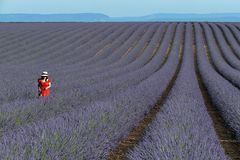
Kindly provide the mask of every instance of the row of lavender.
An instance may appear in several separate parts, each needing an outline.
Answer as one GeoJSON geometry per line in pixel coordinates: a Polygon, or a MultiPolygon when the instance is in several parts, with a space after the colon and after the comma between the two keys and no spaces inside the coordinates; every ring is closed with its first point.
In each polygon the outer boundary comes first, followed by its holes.
{"type": "MultiPolygon", "coordinates": [[[[207,62],[202,62],[203,60],[199,62],[199,67],[206,86],[211,97],[213,102],[218,108],[217,108],[227,123],[232,129],[236,134],[237,138],[240,139],[240,99],[239,84],[240,72],[236,69],[230,66],[224,58],[224,54],[227,55],[232,56],[235,54],[229,51],[225,51],[230,48],[222,43],[221,48],[219,47],[214,38],[213,34],[210,29],[206,24],[202,24],[202,29],[200,25],[196,25],[197,32],[196,35],[197,36],[199,45],[196,46],[205,46],[203,47],[198,47],[200,55],[204,55],[198,58],[203,59],[207,62]],[[222,49],[225,48],[225,50],[222,49]]],[[[236,60],[240,60],[236,58],[236,60]]]]}
{"type": "MultiPolygon", "coordinates": [[[[86,52],[81,53],[69,51],[69,55],[63,56],[64,57],[73,57],[69,62],[74,62],[74,65],[69,64],[61,66],[53,64],[51,69],[51,60],[33,66],[31,72],[26,73],[26,75],[37,71],[37,67],[45,65],[49,67],[52,71],[56,71],[55,77],[61,80],[55,84],[59,86],[53,89],[62,93],[54,93],[53,96],[45,101],[38,100],[31,96],[34,92],[34,88],[26,88],[30,81],[24,83],[16,95],[12,97],[5,102],[1,108],[1,129],[4,129],[1,146],[1,153],[3,158],[10,157],[8,158],[18,157],[23,159],[31,157],[36,159],[45,157],[59,159],[65,158],[74,159],[79,156],[85,159],[91,159],[106,158],[107,154],[111,148],[115,147],[119,140],[127,136],[127,134],[159,98],[174,74],[179,60],[178,55],[182,43],[181,39],[183,30],[183,24],[179,24],[177,28],[176,36],[174,31],[176,24],[151,25],[148,29],[149,24],[140,27],[132,24],[132,27],[119,28],[118,33],[109,31],[114,36],[105,41],[98,42],[92,39],[84,40],[87,36],[82,38],[83,45],[75,44],[75,47],[84,49],[85,45],[86,52]],[[28,89],[33,90],[27,95],[21,96],[21,93],[26,92],[28,89]],[[173,43],[171,43],[173,37],[175,37],[173,43]],[[68,83],[63,84],[67,79],[68,83]],[[114,37],[118,37],[114,42],[114,37]],[[115,49],[117,45],[121,47],[115,49]]],[[[212,156],[220,156],[224,157],[222,150],[217,142],[212,127],[208,130],[212,133],[210,137],[220,153],[212,156]]],[[[17,68],[13,65],[9,65],[9,68],[13,69],[17,72],[24,67],[31,66],[36,59],[32,58],[29,62],[25,61],[26,64],[17,68]]],[[[17,61],[18,56],[14,56],[8,59],[17,61]]],[[[55,59],[64,64],[65,60],[62,58],[55,59]]],[[[50,59],[58,55],[56,50],[54,56],[49,55],[50,59]]],[[[61,45],[62,49],[70,48],[61,45]]],[[[66,45],[74,40],[70,41],[65,41],[66,45]]],[[[206,145],[198,150],[206,149],[206,145]]],[[[1,70],[2,74],[8,72],[1,70]]],[[[38,57],[37,53],[34,57],[38,57]]],[[[22,56],[27,55],[22,53],[22,56]]]]}
{"type": "MultiPolygon", "coordinates": [[[[33,60],[37,60],[40,64],[43,60],[43,62],[47,61],[49,64],[44,67],[39,67],[38,63],[35,63],[34,66],[31,66],[31,70],[24,70],[18,64],[15,68],[13,65],[9,65],[12,72],[8,73],[6,69],[2,70],[2,74],[6,74],[6,79],[12,77],[13,75],[18,76],[24,75],[24,76],[28,77],[23,83],[21,86],[11,87],[16,89],[15,94],[17,95],[11,95],[11,97],[17,97],[15,98],[21,97],[22,94],[20,93],[28,93],[28,95],[32,97],[36,97],[36,90],[35,88],[36,78],[41,70],[48,70],[54,78],[56,77],[55,83],[59,81],[66,76],[66,74],[62,68],[62,72],[54,74],[57,67],[56,67],[53,63],[51,67],[51,59],[43,59],[39,60],[37,57],[33,60]],[[22,86],[26,90],[23,90],[22,88],[18,88],[22,86]],[[18,92],[18,90],[20,91],[22,92],[18,92]],[[23,70],[22,72],[21,69],[23,70]],[[58,77],[56,76],[59,75],[58,77]],[[31,87],[26,87],[29,86],[31,87]]],[[[50,42],[47,42],[49,43],[43,42],[44,45],[47,45],[40,51],[39,52],[30,54],[33,47],[29,46],[29,50],[31,51],[26,51],[26,53],[22,52],[23,56],[21,57],[29,57],[29,55],[36,54],[43,57],[57,53],[62,49],[54,39],[53,44],[52,46],[50,42]],[[54,52],[50,52],[53,46],[57,46],[53,48],[57,51],[54,52]]],[[[84,36],[83,40],[84,39],[88,39],[87,40],[81,41],[80,40],[78,44],[74,45],[75,48],[83,45],[82,49],[85,48],[83,51],[87,50],[87,49],[91,49],[90,47],[95,45],[96,41],[94,40],[95,38],[98,42],[99,41],[104,37],[109,37],[110,32],[107,27],[108,31],[107,33],[99,33],[94,33],[102,36],[98,37],[95,37],[94,39],[93,35],[89,37],[88,38],[89,35],[84,36]]],[[[61,39],[58,39],[63,47],[66,47],[72,44],[67,40],[72,38],[72,35],[70,34],[68,39],[62,42],[61,39]],[[65,43],[64,45],[61,43],[65,43]]],[[[17,84],[18,79],[13,79],[11,82],[12,85],[17,84]]],[[[115,38],[115,40],[117,35],[110,35],[111,39],[114,38],[115,38]]],[[[77,55],[75,55],[70,58],[74,60],[77,55]]],[[[15,52],[11,53],[11,52],[7,54],[17,55],[16,54],[15,52]]],[[[8,96],[4,95],[6,96],[2,96],[0,97],[8,98],[8,96]]],[[[78,36],[82,36],[81,31],[78,36]]],[[[5,94],[9,92],[12,92],[10,91],[5,91],[5,94]]],[[[28,67],[25,64],[23,68],[28,67]]],[[[18,62],[18,58],[14,60],[18,62]]],[[[73,50],[71,49],[68,51],[70,52],[73,50]]],[[[81,54],[82,50],[79,54],[79,55],[83,55],[81,54]]],[[[23,95],[22,97],[26,97],[26,95],[23,95]]],[[[110,31],[114,31],[114,28],[110,31]]],[[[35,43],[34,39],[32,43],[35,43]]],[[[104,45],[106,44],[102,44],[102,48],[104,45]]],[[[108,44],[109,42],[111,40],[108,40],[108,44]]],[[[68,74],[71,75],[71,72],[68,74]]]]}
{"type": "MultiPolygon", "coordinates": [[[[136,160],[139,159],[147,159],[151,160],[158,159],[209,159],[213,160],[218,159],[227,159],[215,133],[211,119],[208,114],[198,85],[198,81],[195,72],[194,66],[193,41],[193,28],[191,24],[187,24],[186,27],[183,63],[179,74],[173,87],[170,92],[170,93],[160,111],[151,125],[146,131],[146,133],[141,142],[128,154],[128,158],[136,160]]],[[[197,43],[197,47],[201,47],[201,45],[197,43]]]]}
{"type": "MultiPolygon", "coordinates": [[[[4,132],[5,135],[15,133],[20,136],[19,132],[21,132],[21,128],[25,128],[27,132],[31,133],[31,131],[27,128],[30,126],[34,127],[36,124],[37,123],[49,124],[47,122],[54,118],[58,119],[58,118],[63,116],[64,115],[66,115],[76,113],[77,110],[81,110],[78,112],[86,112],[84,111],[88,108],[90,108],[92,107],[88,107],[92,105],[88,104],[88,106],[86,106],[84,107],[83,105],[77,106],[76,105],[74,110],[63,113],[64,114],[62,115],[57,115],[55,114],[55,116],[50,116],[48,115],[49,111],[51,112],[51,111],[52,110],[48,110],[52,108],[57,110],[57,112],[61,111],[62,112],[67,111],[62,108],[59,107],[55,104],[58,104],[62,102],[62,101],[55,103],[54,104],[52,100],[49,100],[49,102],[46,107],[44,105],[42,106],[36,106],[37,105],[39,105],[39,103],[35,103],[31,101],[23,101],[22,103],[26,104],[25,105],[33,106],[35,107],[31,107],[34,109],[32,109],[33,115],[35,111],[37,117],[35,118],[40,118],[38,119],[36,119],[36,123],[34,123],[31,121],[29,121],[29,115],[29,114],[31,115],[31,111],[30,113],[29,110],[25,110],[25,112],[22,112],[23,114],[25,113],[25,115],[24,115],[27,121],[25,121],[25,124],[20,123],[23,122],[22,117],[16,116],[12,116],[14,112],[10,111],[12,113],[8,114],[13,117],[12,120],[14,120],[14,117],[17,117],[17,121],[13,122],[14,123],[19,125],[23,127],[20,128],[20,127],[15,128],[15,129],[11,127],[11,125],[8,125],[11,124],[11,117],[9,122],[9,118],[5,118],[7,119],[5,122],[9,123],[9,124],[4,124],[4,127],[9,126],[6,128],[9,128],[10,127],[10,130],[4,132]],[[45,113],[42,112],[42,108],[43,109],[45,108],[45,113]],[[37,104],[35,106],[34,105],[31,105],[31,103],[37,104]],[[37,111],[36,113],[36,109],[38,109],[41,111],[37,111]],[[38,121],[42,118],[43,121],[38,121]],[[29,125],[26,125],[26,123],[29,123],[29,125]],[[44,115],[45,117],[40,117],[44,115]],[[43,118],[44,118],[47,117],[45,120],[43,118]],[[50,106],[53,105],[55,106],[50,106]]],[[[127,76],[124,76],[126,80],[124,81],[127,82],[132,82],[133,78],[134,77],[138,77],[139,75],[143,78],[139,79],[138,79],[132,84],[136,84],[134,85],[125,85],[125,84],[121,82],[121,78],[120,76],[117,80],[119,84],[120,82],[127,87],[133,87],[139,83],[144,81],[144,79],[148,78],[151,74],[155,72],[155,70],[159,68],[161,64],[155,62],[164,61],[161,59],[165,59],[162,57],[164,57],[168,56],[164,53],[168,50],[168,46],[164,45],[161,45],[163,46],[156,51],[159,51],[155,53],[155,49],[159,47],[158,46],[157,44],[159,43],[162,36],[162,34],[165,29],[164,29],[165,27],[163,26],[158,29],[158,30],[155,36],[157,38],[152,38],[151,42],[149,44],[146,49],[146,51],[142,54],[138,56],[144,55],[147,60],[148,58],[147,62],[146,60],[142,59],[143,62],[145,61],[145,63],[143,63],[142,62],[142,66],[145,66],[143,70],[141,72],[141,68],[143,68],[140,66],[137,68],[135,73],[130,76],[132,77],[128,78],[127,76]],[[148,73],[148,72],[150,73],[145,75],[142,73],[148,73]],[[151,51],[152,52],[154,52],[153,56],[152,54],[151,51]],[[145,65],[146,63],[149,64],[150,65],[145,65]],[[146,55],[150,55],[148,56],[146,56],[146,55]],[[137,82],[138,80],[139,82],[137,82]]],[[[167,30],[169,30],[170,36],[166,36],[165,39],[170,39],[171,41],[171,35],[173,35],[174,24],[167,30]]],[[[114,96],[113,94],[110,102],[108,102],[110,98],[106,98],[106,103],[115,103],[117,95],[116,93],[114,96]]],[[[122,100],[117,100],[117,103],[119,104],[115,104],[115,106],[120,104],[124,101],[125,102],[124,98],[129,97],[125,95],[125,92],[122,93],[124,93],[121,97],[122,100]]],[[[25,151],[28,150],[28,146],[24,146],[23,148],[21,147],[19,147],[25,150],[23,152],[22,153],[20,149],[20,151],[16,152],[18,154],[23,154],[24,157],[24,152],[25,151]]],[[[6,106],[2,109],[9,109],[10,106],[13,110],[14,109],[17,108],[17,104],[16,102],[15,107],[12,107],[9,105],[7,108],[6,106]]],[[[70,106],[66,106],[67,102],[69,105],[69,101],[66,100],[64,103],[66,104],[61,106],[65,107],[65,109],[70,106]]],[[[47,153],[44,152],[46,151],[39,151],[40,156],[42,156],[47,153]],[[43,154],[40,153],[43,152],[43,154]]],[[[6,154],[2,154],[2,156],[7,156],[5,155],[7,154],[11,155],[13,153],[9,154],[4,148],[3,151],[3,152],[7,153],[6,154]]],[[[90,123],[87,121],[84,122],[86,123],[85,125],[93,125],[92,123],[88,124],[90,123]]],[[[101,154],[105,153],[101,151],[105,148],[99,148],[101,152],[101,154]]],[[[89,155],[90,156],[92,154],[84,154],[81,156],[85,156],[89,155]]],[[[56,154],[59,156],[61,156],[61,153],[57,152],[56,154]]],[[[115,112],[113,111],[109,111],[109,113],[113,114],[115,112]]],[[[36,154],[35,150],[30,151],[34,153],[31,154],[36,154]]],[[[96,102],[93,104],[98,105],[99,105],[99,102],[96,102]]],[[[105,113],[103,108],[102,112],[105,116],[105,113]]],[[[67,151],[66,150],[66,155],[70,154],[67,151]]],[[[134,119],[132,119],[132,124],[134,123],[134,119]]],[[[88,151],[87,147],[86,149],[85,147],[84,150],[88,151]]],[[[97,114],[100,112],[95,112],[93,113],[97,114]]],[[[117,116],[113,116],[113,118],[117,118],[117,116]]],[[[82,127],[81,124],[76,123],[81,126],[78,127],[82,127]]],[[[97,109],[96,106],[92,109],[97,109]]],[[[36,144],[41,146],[41,143],[36,144]]],[[[62,123],[60,123],[60,125],[65,125],[62,123]]],[[[128,132],[121,132],[126,134],[128,132]]],[[[6,141],[6,139],[3,135],[3,139],[5,139],[6,141]]],[[[112,122],[113,121],[108,121],[108,123],[112,122]]],[[[94,117],[98,117],[96,114],[94,117]]],[[[94,132],[94,130],[90,130],[92,132],[94,132]]],[[[99,144],[102,141],[98,141],[99,144]]],[[[26,153],[30,156],[32,155],[30,154],[26,153]]],[[[137,59],[133,61],[140,60],[138,59],[137,59]]],[[[129,70],[129,74],[131,71],[132,70],[129,70]]],[[[34,115],[33,116],[30,116],[31,117],[35,117],[34,115]]],[[[86,114],[84,113],[84,115],[88,115],[86,114]]],[[[80,130],[78,131],[82,131],[84,130],[80,130]]],[[[93,136],[97,136],[99,135],[95,135],[93,136]]],[[[107,140],[106,138],[105,136],[105,140],[107,140]]],[[[80,146],[78,147],[82,147],[84,146],[80,146]]],[[[116,82],[115,82],[116,84],[118,83],[116,82]]],[[[131,91],[131,89],[128,90],[131,91]]],[[[125,101],[128,102],[128,101],[129,100],[125,101]]],[[[23,106],[21,105],[20,105],[21,107],[23,106]]],[[[111,106],[110,104],[109,108],[111,106]]],[[[54,112],[52,112],[53,114],[54,114],[54,112]]],[[[71,116],[68,117],[71,118],[71,116]]],[[[68,121],[69,120],[65,121],[68,122],[68,121]]],[[[101,127],[101,125],[98,126],[101,127]]],[[[87,127],[88,129],[89,127],[89,126],[87,127]]],[[[93,135],[93,134],[94,133],[90,134],[93,135]]],[[[74,138],[74,136],[71,137],[74,138]]],[[[106,145],[105,142],[104,145],[106,145]]],[[[22,157],[20,155],[18,156],[22,157]]],[[[38,155],[34,155],[37,156],[39,156],[38,155]]],[[[96,92],[95,94],[97,95],[96,92]]],[[[114,108],[117,109],[119,108],[114,108]]],[[[129,118],[131,117],[130,115],[129,118]]],[[[38,133],[37,131],[36,134],[38,133]]],[[[4,146],[3,144],[2,147],[4,146]]],[[[119,87],[121,87],[120,85],[119,87]]],[[[134,104],[133,102],[132,104],[134,104]]],[[[146,105],[145,107],[147,107],[146,105]]],[[[17,112],[19,113],[19,111],[17,112]]],[[[21,110],[20,112],[21,114],[21,110]]],[[[84,117],[83,115],[82,117],[84,117]]],[[[82,123],[84,123],[83,121],[82,123]]],[[[19,142],[18,140],[17,142],[19,142]]],[[[88,143],[90,143],[89,141],[88,143]]],[[[16,144],[15,146],[17,146],[16,144]]],[[[6,145],[5,147],[7,147],[6,145]]],[[[11,147],[10,145],[9,147],[11,147]]],[[[67,149],[66,147],[65,149],[67,149]]],[[[114,85],[113,86],[114,88],[114,85]]],[[[112,92],[111,93],[112,95],[112,92]]],[[[140,120],[140,117],[139,118],[140,120]]],[[[91,129],[91,126],[90,128],[91,129]]],[[[44,130],[43,131],[44,133],[44,130]]],[[[78,149],[79,151],[79,148],[78,149]]],[[[14,158],[14,155],[13,156],[14,158]]]]}
{"type": "MultiPolygon", "coordinates": [[[[68,91],[71,90],[73,89],[70,87],[67,87],[71,89],[65,89],[66,90],[68,91]]],[[[149,52],[150,52],[152,51],[150,50],[149,49],[147,54],[145,53],[147,56],[149,52]]],[[[154,48],[154,43],[151,43],[151,47],[152,45],[154,48]]],[[[158,39],[154,38],[153,41],[156,41],[158,39]]],[[[158,37],[160,35],[155,35],[155,37],[158,37]]],[[[62,93],[63,95],[62,91],[59,95],[61,96],[62,93]]],[[[81,102],[82,102],[85,100],[83,99],[81,102]]],[[[59,104],[57,102],[54,104],[59,104]]],[[[69,94],[69,92],[65,93],[68,94],[69,94]]],[[[10,108],[8,107],[3,107],[6,108],[10,108]]],[[[56,98],[59,98],[57,96],[56,96],[56,98]]],[[[72,98],[74,97],[68,96],[72,98]]],[[[72,84],[72,80],[71,83],[69,84],[72,84]]],[[[75,97],[78,98],[79,100],[79,97],[75,97]]],[[[150,45],[148,46],[149,48],[150,46],[150,45]]],[[[62,88],[64,89],[64,86],[62,88]]],[[[101,90],[101,89],[102,88],[98,89],[101,90]]],[[[82,95],[84,94],[82,93],[81,93],[82,95]]],[[[9,106],[8,103],[7,106],[9,106]]],[[[75,93],[77,92],[72,92],[75,93]]],[[[160,29],[159,31],[161,31],[160,29]]],[[[119,82],[121,82],[120,80],[119,82]]],[[[81,85],[80,83],[79,85],[81,85]]],[[[82,90],[81,92],[83,92],[82,90]]],[[[57,99],[55,99],[57,100],[59,99],[57,99]]],[[[10,105],[12,105],[11,103],[10,105]]],[[[96,95],[97,97],[97,94],[96,95]]]]}
{"type": "MultiPolygon", "coordinates": [[[[104,82],[105,86],[100,86],[95,87],[95,88],[91,86],[89,88],[93,90],[88,92],[93,95],[91,96],[85,94],[83,89],[80,90],[78,96],[77,92],[71,91],[75,89],[71,87],[67,87],[70,89],[65,89],[66,90],[71,90],[66,93],[66,95],[62,95],[65,93],[60,92],[58,95],[52,97],[51,102],[51,104],[41,104],[41,100],[39,103],[39,100],[33,101],[25,100],[17,101],[13,103],[5,103],[1,109],[4,110],[5,114],[5,119],[8,119],[8,122],[10,122],[9,119],[10,115],[14,121],[14,117],[21,117],[20,119],[26,120],[24,119],[34,117],[36,118],[40,116],[38,115],[33,116],[36,114],[36,109],[40,112],[48,112],[49,115],[49,108],[54,108],[54,110],[52,110],[52,114],[55,114],[61,112],[66,111],[66,109],[71,110],[71,106],[65,105],[68,103],[78,105],[83,104],[81,105],[86,104],[87,99],[85,97],[89,96],[91,102],[97,99],[97,97],[101,96],[103,96],[98,94],[98,90],[104,92],[102,93],[107,92],[103,90],[106,85],[109,85],[107,80],[106,82],[104,82]],[[14,107],[20,105],[25,107],[14,107]],[[69,92],[70,92],[75,95],[71,95],[69,92]],[[13,114],[14,112],[18,114],[18,115],[13,114]],[[60,96],[61,100],[58,100],[60,96]],[[62,107],[66,107],[63,110],[62,107]],[[9,112],[5,111],[7,110],[11,112],[9,112]],[[56,105],[51,105],[54,104],[56,105]],[[35,107],[38,106],[37,108],[35,107]],[[9,117],[7,114],[8,113],[9,117]]],[[[123,80],[122,82],[121,76],[118,81],[115,81],[116,85],[119,83],[123,85],[124,85],[123,80]]],[[[127,80],[133,82],[131,78],[126,76],[127,80]]],[[[154,48],[154,43],[150,43],[152,44],[147,47],[153,46],[154,48]]],[[[134,82],[136,83],[141,80],[139,79],[134,82]]],[[[155,37],[151,40],[156,41],[155,37]]],[[[114,89],[110,90],[112,94],[114,89]]],[[[133,73],[132,77],[136,76],[136,74],[134,75],[133,73]]],[[[157,33],[156,37],[160,36],[157,33]]],[[[148,76],[146,74],[143,78],[148,76]]],[[[149,55],[150,49],[147,54],[149,55]]],[[[115,87],[117,86],[111,86],[113,87],[111,88],[115,87]]],[[[71,80],[70,83],[72,83],[71,80]]],[[[126,85],[125,88],[127,87],[126,85]]],[[[64,89],[64,85],[63,88],[64,89]]]]}
{"type": "MultiPolygon", "coordinates": [[[[196,76],[194,72],[193,55],[192,53],[193,49],[189,44],[192,42],[191,27],[187,26],[190,33],[186,33],[185,50],[185,55],[182,68],[178,78],[170,94],[162,108],[161,112],[157,116],[155,120],[147,130],[143,139],[128,155],[129,159],[172,159],[176,158],[185,159],[227,159],[221,147],[208,114],[204,105],[203,101],[197,82],[196,76]]],[[[238,67],[239,62],[237,48],[239,48],[239,43],[225,26],[221,24],[220,26],[224,29],[222,34],[215,24],[208,25],[203,23],[204,31],[203,32],[199,24],[194,24],[196,37],[197,57],[197,62],[200,73],[213,101],[222,115],[226,122],[235,132],[239,138],[240,129],[239,126],[240,119],[239,100],[239,90],[233,85],[238,85],[238,81],[237,77],[239,76],[238,67]],[[205,31],[206,40],[207,44],[205,44],[204,37],[204,33],[205,31]],[[227,32],[229,34],[222,35],[227,32]],[[210,27],[212,27],[212,33],[210,28],[210,27]]]]}
{"type": "MultiPolygon", "coordinates": [[[[93,79],[94,80],[87,78],[84,80],[84,82],[89,83],[95,83],[95,80],[93,79]]],[[[81,74],[81,71],[79,76],[82,76],[79,78],[83,77],[86,77],[86,73],[87,74],[89,70],[86,70],[85,68],[85,74],[81,74]]],[[[62,82],[67,80],[63,77],[67,77],[65,76],[62,77],[64,78],[60,78],[59,76],[59,79],[63,79],[64,80],[60,80],[62,81],[58,83],[64,84],[62,82]]],[[[105,77],[101,76],[103,77],[101,80],[105,78],[106,77],[108,76],[103,76],[105,77]]],[[[29,93],[30,95],[34,95],[35,94],[29,93]]],[[[79,68],[75,67],[77,71],[77,69],[79,68]]],[[[101,72],[102,72],[102,70],[98,70],[101,72]]],[[[96,73],[95,71],[94,75],[94,77],[96,73]]],[[[80,83],[84,85],[86,84],[80,83]]],[[[65,67],[64,71],[66,69],[65,67]]],[[[68,78],[69,80],[69,75],[68,78]]],[[[30,82],[25,82],[28,83],[30,82]]],[[[98,67],[97,69],[99,69],[98,67]]],[[[76,81],[78,81],[77,79],[76,81]]],[[[33,89],[32,91],[34,91],[33,89]]],[[[78,74],[77,75],[78,77],[78,74]]]]}
{"type": "MultiPolygon", "coordinates": [[[[65,156],[74,159],[77,157],[81,157],[87,159],[97,159],[101,157],[105,158],[112,147],[117,145],[117,142],[122,138],[126,136],[128,132],[143,116],[156,101],[166,87],[171,78],[175,72],[177,66],[174,64],[178,63],[178,56],[180,48],[180,41],[182,36],[183,28],[183,24],[180,24],[177,29],[175,39],[170,53],[165,65],[159,70],[138,85],[132,86],[128,89],[112,96],[104,101],[97,102],[84,108],[78,108],[71,112],[67,112],[49,119],[43,122],[39,121],[33,124],[26,125],[16,130],[4,132],[3,138],[3,142],[1,145],[3,153],[1,154],[4,158],[11,155],[23,158],[27,155],[28,156],[37,158],[47,156],[53,158],[62,158],[65,156]],[[155,86],[161,86],[160,88],[156,88],[155,86]],[[162,74],[167,76],[162,77],[162,74]],[[10,144],[10,138],[12,143],[10,144]]],[[[151,68],[147,64],[144,71],[148,68],[151,70],[160,67],[159,60],[162,60],[165,53],[168,50],[166,45],[161,45],[158,51],[151,61],[151,68]]],[[[173,36],[173,34],[165,34],[163,42],[173,36]]],[[[167,33],[172,33],[174,30],[174,23],[171,28],[170,26],[167,33]]],[[[138,71],[137,74],[140,75],[144,73],[138,71]]]]}

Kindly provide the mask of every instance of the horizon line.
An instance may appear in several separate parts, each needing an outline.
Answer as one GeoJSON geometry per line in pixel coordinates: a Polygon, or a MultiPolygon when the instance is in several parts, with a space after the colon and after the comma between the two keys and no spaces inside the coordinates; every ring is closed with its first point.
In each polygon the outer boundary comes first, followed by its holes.
{"type": "Polygon", "coordinates": [[[110,16],[107,14],[95,12],[77,12],[73,13],[0,13],[0,15],[22,15],[20,14],[29,15],[59,15],[63,14],[67,15],[82,14],[99,14],[104,15],[110,17],[117,17],[115,18],[120,17],[140,17],[152,15],[161,14],[177,14],[181,15],[186,14],[203,15],[216,14],[240,14],[240,12],[217,12],[201,13],[184,13],[180,12],[182,13],[166,12],[162,12],[149,14],[136,16],[110,16]]]}

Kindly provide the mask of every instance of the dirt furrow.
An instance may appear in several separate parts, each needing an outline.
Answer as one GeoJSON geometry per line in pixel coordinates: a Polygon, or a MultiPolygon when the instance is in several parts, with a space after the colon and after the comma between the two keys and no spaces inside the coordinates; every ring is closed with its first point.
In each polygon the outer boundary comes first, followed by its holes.
{"type": "Polygon", "coordinates": [[[226,155],[228,155],[231,159],[236,160],[240,160],[240,144],[237,140],[235,135],[232,131],[226,124],[218,111],[216,107],[212,102],[209,94],[206,87],[205,86],[198,67],[197,65],[196,46],[195,37],[195,33],[194,35],[194,43],[193,48],[194,52],[195,70],[197,77],[199,85],[199,87],[203,96],[205,105],[207,108],[208,113],[211,118],[216,132],[218,136],[220,142],[225,151],[226,155]]]}
{"type": "MultiPolygon", "coordinates": [[[[212,58],[211,55],[209,48],[209,45],[211,45],[207,43],[206,34],[204,31],[203,25],[202,27],[201,25],[202,31],[204,42],[204,48],[205,48],[209,63],[211,64],[215,71],[230,83],[240,91],[240,87],[235,83],[237,82],[235,82],[228,77],[222,73],[221,72],[214,63],[212,58]]],[[[224,61],[226,62],[225,58],[224,61]]],[[[220,51],[221,53],[221,50],[220,51]]]]}
{"type": "MultiPolygon", "coordinates": [[[[179,61],[177,65],[177,68],[174,74],[174,75],[168,84],[165,90],[158,101],[156,103],[145,116],[138,124],[137,126],[130,131],[127,138],[121,141],[115,149],[111,151],[108,157],[109,160],[122,160],[126,159],[126,153],[139,143],[141,139],[144,135],[145,131],[149,125],[153,121],[156,116],[156,115],[160,110],[160,109],[167,97],[175,82],[181,67],[183,54],[183,43],[182,43],[179,52],[179,61]]],[[[183,40],[182,42],[184,42],[184,37],[186,36],[183,36],[183,40]]],[[[169,53],[169,48],[168,51],[169,53]]]]}

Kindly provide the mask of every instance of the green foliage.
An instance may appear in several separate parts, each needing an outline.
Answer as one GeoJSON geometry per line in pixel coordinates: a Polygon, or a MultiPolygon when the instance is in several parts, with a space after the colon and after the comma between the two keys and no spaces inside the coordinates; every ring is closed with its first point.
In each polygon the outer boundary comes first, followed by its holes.
{"type": "Polygon", "coordinates": [[[1,127],[2,129],[5,124],[5,116],[1,111],[0,114],[0,134],[1,132],[1,127]]]}
{"type": "Polygon", "coordinates": [[[21,117],[19,116],[17,116],[15,120],[15,124],[18,125],[22,125],[23,122],[21,117]]]}
{"type": "Polygon", "coordinates": [[[101,122],[106,123],[108,120],[109,122],[110,117],[110,113],[108,112],[106,112],[102,114],[101,117],[101,122]]]}

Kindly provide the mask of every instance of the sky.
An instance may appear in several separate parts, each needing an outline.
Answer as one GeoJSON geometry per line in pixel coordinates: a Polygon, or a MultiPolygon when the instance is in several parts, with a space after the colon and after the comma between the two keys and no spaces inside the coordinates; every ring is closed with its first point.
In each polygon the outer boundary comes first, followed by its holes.
{"type": "Polygon", "coordinates": [[[112,17],[135,16],[140,16],[152,14],[157,13],[240,13],[240,0],[0,0],[0,14],[7,13],[38,13],[42,14],[65,13],[102,13],[112,17]]]}

